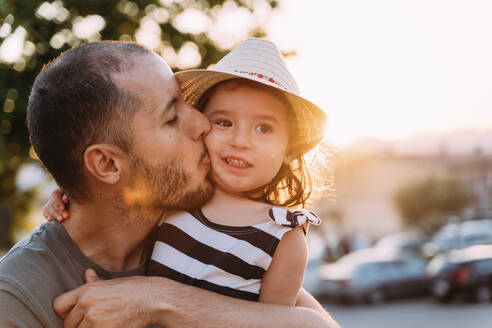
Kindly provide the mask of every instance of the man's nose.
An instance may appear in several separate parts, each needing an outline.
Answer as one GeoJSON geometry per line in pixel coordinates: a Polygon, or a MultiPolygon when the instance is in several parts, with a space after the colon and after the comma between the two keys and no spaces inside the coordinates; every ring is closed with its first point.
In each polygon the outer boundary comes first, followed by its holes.
{"type": "Polygon", "coordinates": [[[198,140],[203,138],[211,130],[211,126],[207,118],[199,111],[191,105],[185,104],[186,108],[185,112],[186,112],[184,119],[186,123],[189,132],[193,140],[198,140]]]}

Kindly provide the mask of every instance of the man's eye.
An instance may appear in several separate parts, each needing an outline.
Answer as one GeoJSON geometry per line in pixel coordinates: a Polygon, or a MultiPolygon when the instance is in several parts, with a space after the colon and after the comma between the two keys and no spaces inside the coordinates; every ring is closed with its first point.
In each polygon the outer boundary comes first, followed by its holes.
{"type": "Polygon", "coordinates": [[[230,127],[232,126],[232,122],[231,122],[227,120],[217,120],[212,123],[221,127],[230,127]]]}
{"type": "Polygon", "coordinates": [[[165,123],[165,125],[173,126],[177,121],[178,120],[178,116],[174,116],[173,118],[165,123]]]}
{"type": "Polygon", "coordinates": [[[270,125],[266,124],[261,124],[256,127],[256,130],[261,133],[269,133],[273,131],[272,127],[270,125]]]}

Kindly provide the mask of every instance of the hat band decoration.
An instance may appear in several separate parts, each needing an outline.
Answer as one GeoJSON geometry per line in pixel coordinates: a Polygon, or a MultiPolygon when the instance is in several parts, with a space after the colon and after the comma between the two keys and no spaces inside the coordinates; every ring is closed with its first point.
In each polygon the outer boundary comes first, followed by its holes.
{"type": "Polygon", "coordinates": [[[269,82],[275,84],[285,90],[288,91],[288,89],[279,83],[272,77],[270,77],[264,74],[260,73],[245,71],[238,70],[234,70],[234,72],[251,76],[256,76],[261,79],[264,79],[269,82]]]}

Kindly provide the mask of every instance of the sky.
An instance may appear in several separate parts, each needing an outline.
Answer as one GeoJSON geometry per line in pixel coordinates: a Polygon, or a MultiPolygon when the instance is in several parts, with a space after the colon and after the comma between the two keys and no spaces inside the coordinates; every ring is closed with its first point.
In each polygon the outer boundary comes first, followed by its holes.
{"type": "Polygon", "coordinates": [[[304,95],[324,109],[330,118],[327,139],[335,144],[347,144],[362,136],[369,136],[388,140],[405,138],[420,133],[441,133],[465,128],[480,129],[492,129],[492,18],[492,1],[469,0],[465,1],[447,0],[352,0],[343,1],[282,0],[280,9],[269,20],[267,27],[269,38],[286,51],[295,50],[298,56],[288,58],[287,62],[304,95]]]}

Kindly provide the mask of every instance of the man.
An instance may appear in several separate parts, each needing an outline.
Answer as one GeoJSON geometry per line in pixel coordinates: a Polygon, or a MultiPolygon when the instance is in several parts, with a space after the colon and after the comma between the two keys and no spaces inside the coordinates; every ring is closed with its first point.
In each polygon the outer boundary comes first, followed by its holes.
{"type": "Polygon", "coordinates": [[[29,99],[28,124],[32,144],[40,159],[57,182],[70,196],[73,213],[70,220],[60,223],[55,221],[45,224],[16,246],[0,261],[0,327],[144,327],[150,324],[158,324],[167,327],[338,327],[307,293],[302,292],[298,304],[313,308],[272,306],[233,299],[158,277],[131,277],[144,274],[144,264],[147,254],[146,238],[159,220],[164,209],[198,206],[208,200],[214,190],[206,179],[210,163],[202,139],[211,127],[205,117],[183,101],[178,85],[168,65],[154,53],[135,44],[116,42],[97,42],[72,49],[45,67],[36,79],[29,99]]]}

